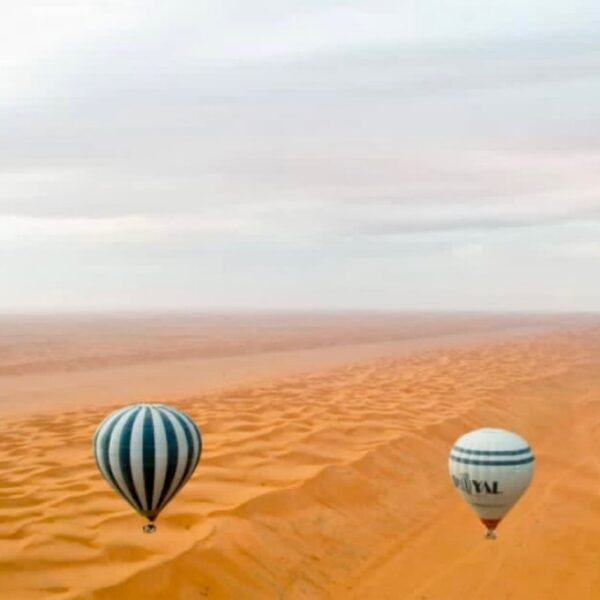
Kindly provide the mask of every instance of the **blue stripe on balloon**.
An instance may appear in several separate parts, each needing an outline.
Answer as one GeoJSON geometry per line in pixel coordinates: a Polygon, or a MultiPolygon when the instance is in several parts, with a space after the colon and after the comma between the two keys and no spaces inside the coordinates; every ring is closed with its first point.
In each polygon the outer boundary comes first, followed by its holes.
{"type": "Polygon", "coordinates": [[[464,458],[450,455],[450,459],[456,462],[464,464],[486,466],[514,466],[531,463],[535,460],[534,455],[521,459],[517,460],[495,461],[480,460],[464,458]]]}
{"type": "Polygon", "coordinates": [[[155,474],[155,438],[154,427],[150,408],[146,407],[143,409],[145,412],[144,416],[142,442],[143,446],[142,450],[143,452],[143,467],[144,485],[146,494],[146,498],[148,510],[151,510],[153,504],[152,500],[155,474]]]}
{"type": "Polygon", "coordinates": [[[133,479],[130,453],[133,424],[135,419],[141,409],[133,410],[127,421],[124,425],[121,434],[119,453],[119,462],[123,478],[125,482],[128,491],[135,503],[135,508],[139,511],[143,510],[141,502],[138,496],[133,479]]]}
{"type": "Polygon", "coordinates": [[[165,431],[168,455],[167,456],[167,466],[163,488],[156,506],[157,512],[161,509],[166,499],[166,495],[171,486],[177,467],[179,456],[178,442],[175,430],[169,418],[165,415],[163,410],[159,410],[159,415],[162,421],[165,431]]]}
{"type": "MultiPolygon", "coordinates": [[[[199,452],[196,462],[196,464],[192,465],[194,450],[194,445],[192,435],[189,428],[189,422],[192,420],[186,415],[184,416],[181,412],[173,410],[169,407],[164,408],[173,415],[180,423],[184,432],[189,450],[187,456],[183,475],[180,482],[171,495],[171,497],[175,496],[189,478],[194,470],[199,459],[199,452]]],[[[197,440],[200,444],[200,439],[198,436],[197,440]]]]}
{"type": "Polygon", "coordinates": [[[514,450],[501,450],[495,451],[477,450],[467,449],[457,446],[452,447],[452,451],[460,452],[468,455],[487,456],[512,456],[524,454],[531,452],[531,448],[527,447],[522,449],[514,450]]]}
{"type": "Polygon", "coordinates": [[[198,455],[196,463],[196,465],[194,465],[194,469],[196,467],[200,459],[200,457],[202,453],[203,447],[202,440],[202,436],[201,432],[199,428],[193,419],[189,418],[189,421],[191,424],[196,433],[197,438],[198,442],[198,455]]]}

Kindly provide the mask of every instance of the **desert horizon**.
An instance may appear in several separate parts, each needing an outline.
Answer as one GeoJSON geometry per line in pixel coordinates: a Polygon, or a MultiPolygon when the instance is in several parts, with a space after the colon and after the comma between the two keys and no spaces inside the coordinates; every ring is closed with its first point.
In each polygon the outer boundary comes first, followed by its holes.
{"type": "Polygon", "coordinates": [[[342,312],[314,311],[253,312],[141,313],[132,316],[130,312],[83,315],[0,316],[0,376],[4,376],[4,384],[0,392],[0,406],[15,411],[22,400],[26,409],[41,408],[46,400],[65,406],[71,402],[110,400],[121,393],[131,399],[151,399],[166,395],[181,396],[238,382],[252,381],[330,366],[449,344],[474,342],[537,331],[595,323],[597,319],[591,315],[500,314],[488,313],[346,311],[342,312]],[[56,373],[68,374],[64,381],[56,380],[56,373]]]}

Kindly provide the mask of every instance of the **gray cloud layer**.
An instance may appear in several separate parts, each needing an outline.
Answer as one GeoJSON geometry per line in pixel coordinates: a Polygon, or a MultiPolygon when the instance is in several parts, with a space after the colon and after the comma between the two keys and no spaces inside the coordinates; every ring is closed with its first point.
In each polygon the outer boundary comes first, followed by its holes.
{"type": "MultiPolygon", "coordinates": [[[[267,254],[287,255],[309,288],[316,290],[323,282],[311,278],[297,265],[314,263],[313,247],[338,275],[348,269],[347,255],[377,256],[381,267],[397,264],[397,237],[410,236],[410,243],[436,249],[441,262],[427,266],[432,277],[451,260],[466,258],[486,234],[504,235],[493,243],[521,246],[523,255],[532,250],[522,228],[545,227],[539,247],[566,246],[561,256],[578,257],[584,270],[594,256],[600,203],[600,45],[598,12],[593,2],[491,2],[484,7],[464,0],[441,5],[431,0],[410,7],[389,2],[268,2],[82,3],[54,8],[32,1],[14,9],[4,25],[1,60],[7,74],[0,101],[5,116],[0,144],[0,238],[17,244],[4,271],[16,281],[11,303],[27,301],[49,284],[18,284],[17,268],[37,257],[65,283],[64,302],[87,304],[91,293],[75,267],[70,274],[60,267],[66,252],[85,252],[82,240],[96,245],[98,256],[105,256],[105,271],[129,269],[132,279],[143,266],[135,247],[160,239],[163,255],[153,250],[155,264],[169,263],[175,238],[190,240],[185,247],[198,264],[208,259],[197,237],[210,239],[245,265],[248,252],[264,265],[263,284],[280,273],[267,254]],[[119,240],[119,255],[107,247],[119,240]]],[[[161,302],[178,304],[185,295],[187,264],[176,251],[183,275],[161,302]]],[[[235,278],[214,296],[216,304],[236,294],[235,278]]],[[[331,304],[345,301],[347,282],[325,300],[331,304]]],[[[590,306],[600,298],[600,291],[586,289],[581,305],[590,306]]],[[[531,308],[533,300],[515,295],[507,304],[531,308]]],[[[471,303],[468,295],[457,294],[453,307],[471,303]]],[[[211,272],[211,285],[220,287],[219,272],[211,272]]],[[[315,304],[313,292],[296,300],[315,304]]],[[[419,280],[421,295],[434,288],[419,280]]],[[[235,270],[236,259],[227,259],[227,268],[235,270]]],[[[377,304],[377,294],[360,301],[377,304]]]]}

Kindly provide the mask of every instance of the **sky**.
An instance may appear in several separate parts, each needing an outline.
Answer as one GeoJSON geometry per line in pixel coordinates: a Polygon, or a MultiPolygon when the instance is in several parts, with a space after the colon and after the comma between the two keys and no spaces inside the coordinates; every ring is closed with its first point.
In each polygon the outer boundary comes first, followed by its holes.
{"type": "Polygon", "coordinates": [[[366,1],[103,0],[15,0],[3,8],[0,39],[0,311],[278,308],[307,309],[598,311],[600,307],[600,10],[595,0],[374,0],[366,1]]]}

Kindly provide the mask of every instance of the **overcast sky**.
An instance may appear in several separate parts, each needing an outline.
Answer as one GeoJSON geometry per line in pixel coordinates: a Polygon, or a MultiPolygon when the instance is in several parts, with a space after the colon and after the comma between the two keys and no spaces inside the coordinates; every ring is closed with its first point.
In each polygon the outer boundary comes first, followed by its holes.
{"type": "Polygon", "coordinates": [[[147,0],[15,0],[3,6],[0,41],[0,310],[187,308],[329,308],[539,310],[598,310],[600,306],[600,8],[595,0],[345,0],[202,0],[151,1],[147,0]]]}

